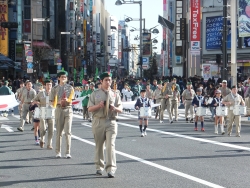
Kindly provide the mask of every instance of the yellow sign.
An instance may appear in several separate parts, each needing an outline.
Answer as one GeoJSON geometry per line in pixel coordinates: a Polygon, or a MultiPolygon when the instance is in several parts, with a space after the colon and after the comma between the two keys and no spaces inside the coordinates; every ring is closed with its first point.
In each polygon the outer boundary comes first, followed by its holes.
{"type": "MultiPolygon", "coordinates": [[[[6,56],[8,56],[8,29],[6,28],[2,28],[0,25],[0,53],[6,56]]],[[[0,3],[0,23],[3,22],[8,22],[8,5],[7,0],[5,1],[0,3]]]]}
{"type": "Polygon", "coordinates": [[[244,63],[244,67],[250,67],[250,62],[246,63],[244,63]]]}

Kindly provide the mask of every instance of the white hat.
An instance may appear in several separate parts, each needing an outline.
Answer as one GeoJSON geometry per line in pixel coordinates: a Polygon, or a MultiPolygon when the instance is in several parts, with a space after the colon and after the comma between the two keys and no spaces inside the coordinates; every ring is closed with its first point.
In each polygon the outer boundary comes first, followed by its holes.
{"type": "Polygon", "coordinates": [[[223,80],[222,83],[224,82],[227,83],[227,80],[223,80]]]}

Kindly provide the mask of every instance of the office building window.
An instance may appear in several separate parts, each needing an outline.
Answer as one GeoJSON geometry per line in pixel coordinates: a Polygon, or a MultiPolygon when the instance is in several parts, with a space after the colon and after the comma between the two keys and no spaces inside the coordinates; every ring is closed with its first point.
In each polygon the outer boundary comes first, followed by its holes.
{"type": "Polygon", "coordinates": [[[24,0],[24,5],[30,5],[31,3],[31,1],[29,0],[24,0]]]}
{"type": "Polygon", "coordinates": [[[24,19],[31,19],[31,11],[30,7],[24,7],[24,19]]]}

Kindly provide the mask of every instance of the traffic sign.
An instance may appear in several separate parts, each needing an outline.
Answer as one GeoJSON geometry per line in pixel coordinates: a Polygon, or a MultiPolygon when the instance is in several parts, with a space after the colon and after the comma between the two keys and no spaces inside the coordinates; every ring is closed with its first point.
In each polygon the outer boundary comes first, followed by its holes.
{"type": "Polygon", "coordinates": [[[142,64],[148,64],[149,62],[149,57],[142,57],[142,64]]]}
{"type": "Polygon", "coordinates": [[[33,56],[27,56],[26,59],[27,62],[33,62],[33,56]]]}
{"type": "Polygon", "coordinates": [[[33,73],[33,69],[31,69],[27,68],[27,73],[33,73]]]}
{"type": "Polygon", "coordinates": [[[149,65],[142,65],[142,67],[144,70],[148,70],[149,69],[149,65]]]}
{"type": "Polygon", "coordinates": [[[30,50],[29,49],[26,53],[26,56],[32,56],[33,54],[34,53],[30,50]]]}

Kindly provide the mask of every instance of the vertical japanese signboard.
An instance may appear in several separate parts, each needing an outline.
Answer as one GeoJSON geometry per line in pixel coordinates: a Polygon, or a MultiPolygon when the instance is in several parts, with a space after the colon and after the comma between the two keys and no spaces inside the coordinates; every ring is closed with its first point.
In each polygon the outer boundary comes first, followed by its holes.
{"type": "MultiPolygon", "coordinates": [[[[8,46],[9,42],[8,44],[8,29],[6,28],[4,28],[0,26],[0,53],[6,56],[10,55],[8,53],[8,48],[9,50],[8,46]]],[[[6,0],[4,0],[0,2],[0,25],[1,23],[2,22],[8,22],[8,1],[6,0]]]]}
{"type": "Polygon", "coordinates": [[[191,51],[192,54],[199,54],[200,52],[200,0],[191,0],[190,4],[191,16],[191,22],[190,26],[191,32],[190,30],[191,51]]]}

